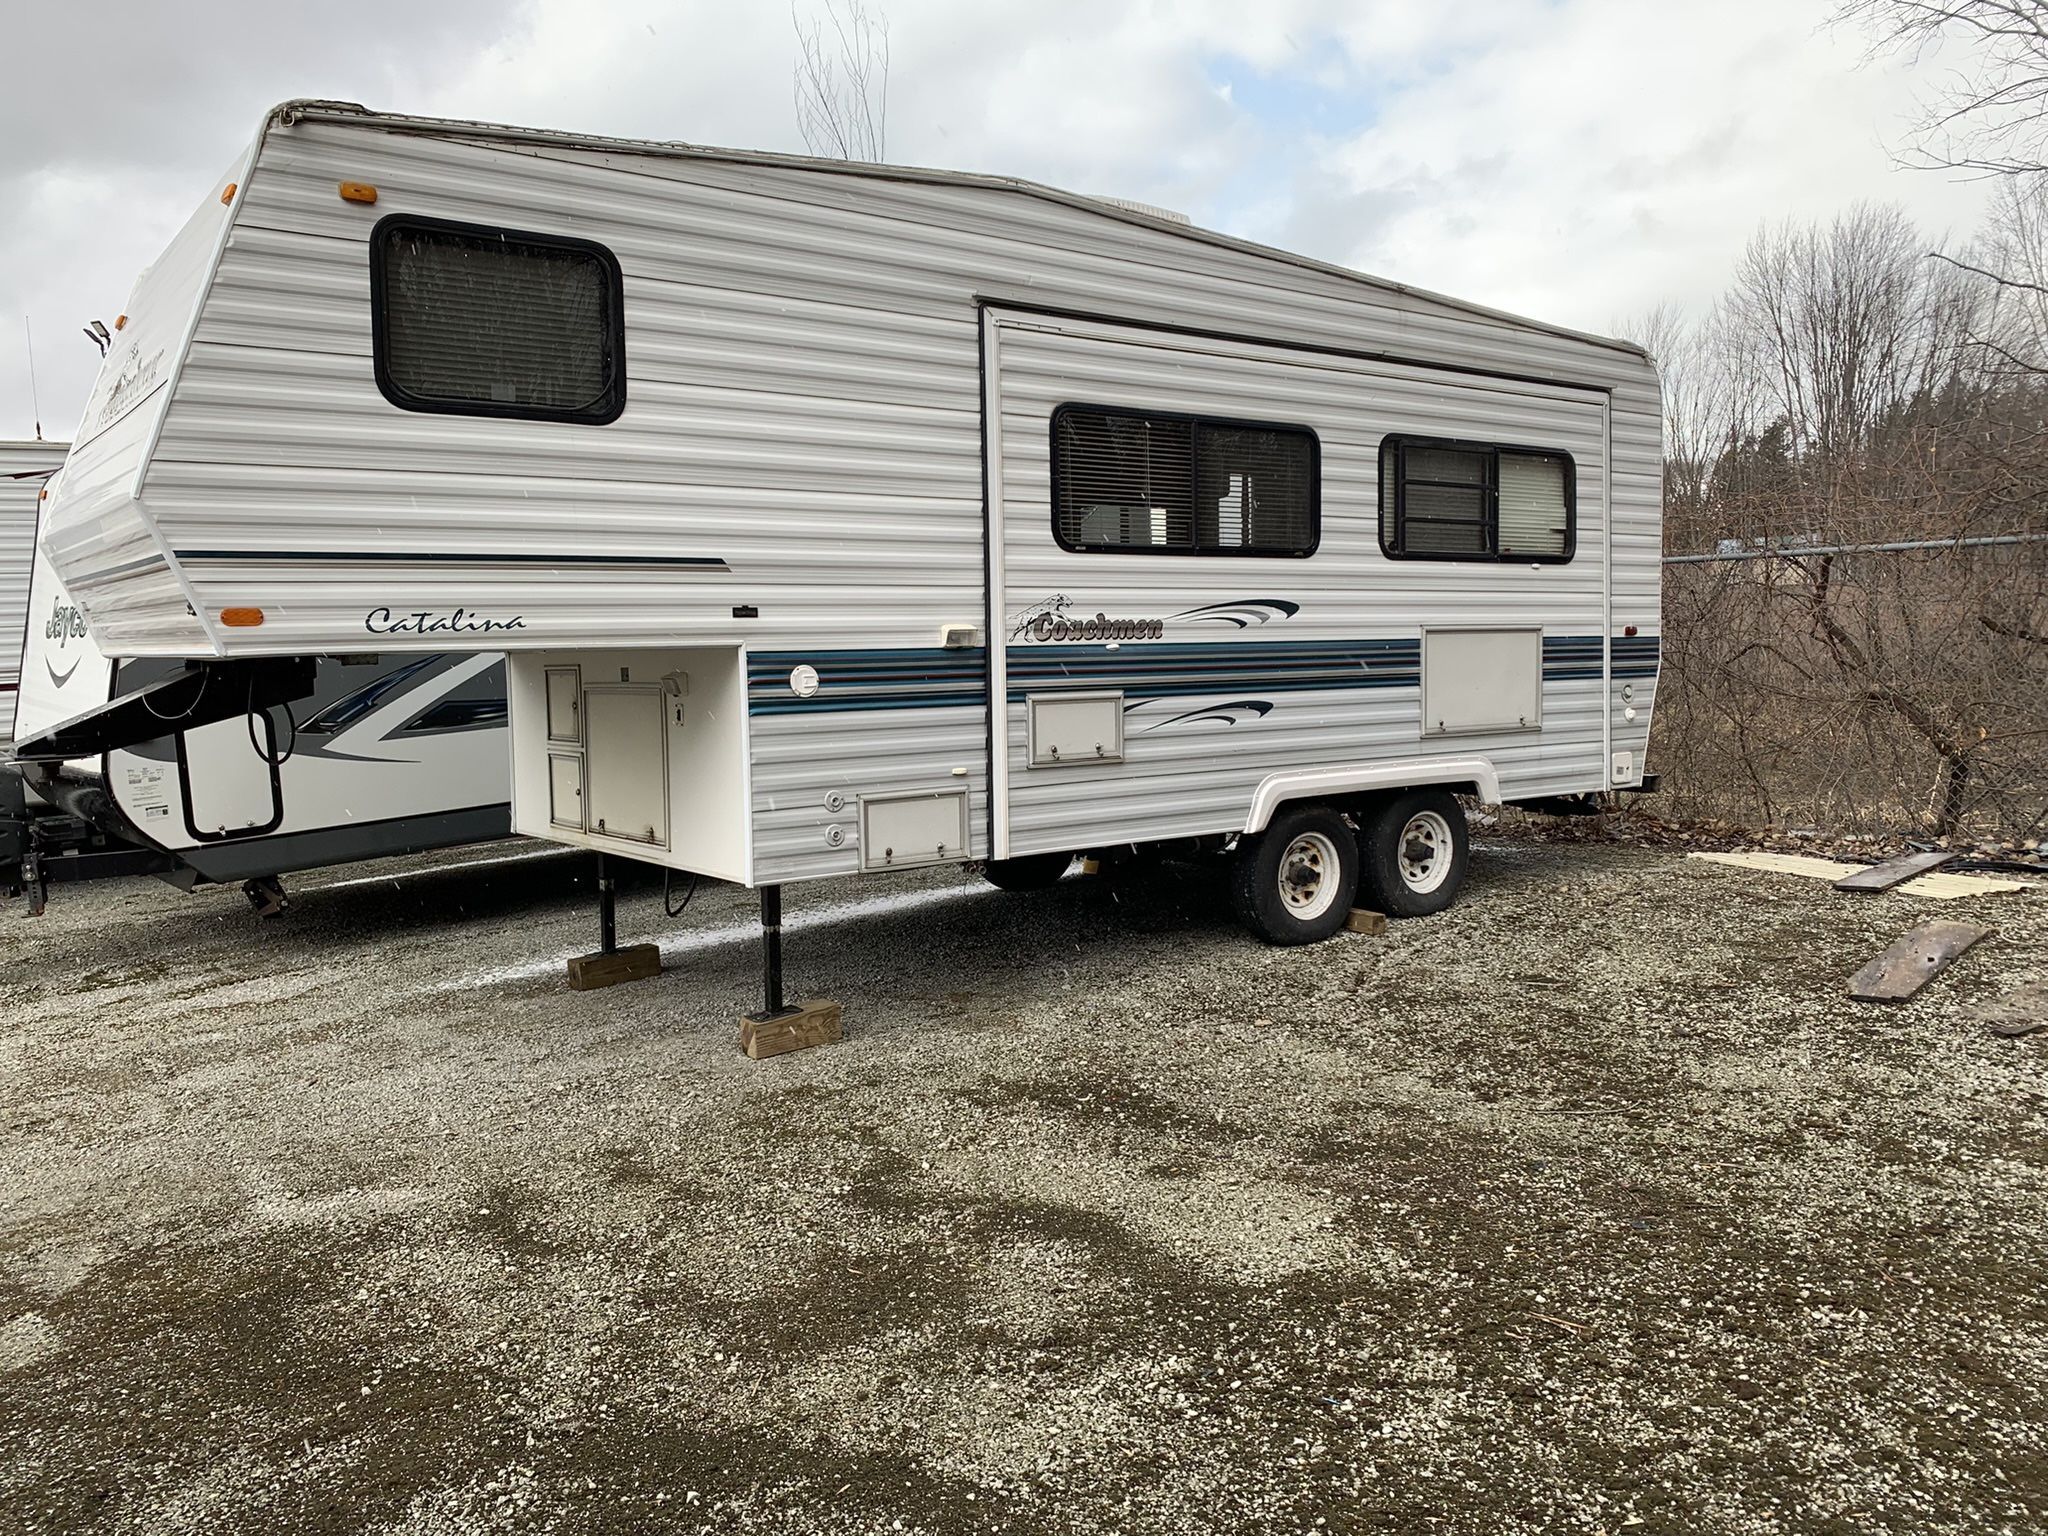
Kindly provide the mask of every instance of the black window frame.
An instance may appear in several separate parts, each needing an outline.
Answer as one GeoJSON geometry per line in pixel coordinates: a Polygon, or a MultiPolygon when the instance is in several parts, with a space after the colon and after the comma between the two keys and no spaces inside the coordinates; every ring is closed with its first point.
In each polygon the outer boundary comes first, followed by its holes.
{"type": "Polygon", "coordinates": [[[511,229],[396,211],[378,220],[370,234],[371,309],[374,375],[381,394],[398,408],[424,414],[470,416],[583,425],[607,425],[622,416],[628,399],[622,268],[615,254],[601,243],[583,238],[511,229]],[[391,234],[410,231],[506,242],[596,257],[605,276],[608,311],[605,340],[608,387],[595,406],[579,410],[489,401],[450,400],[413,394],[393,379],[389,369],[386,245],[391,234]]]}
{"type": "Polygon", "coordinates": [[[1049,417],[1048,442],[1050,465],[1050,525],[1056,544],[1066,552],[1088,555],[1282,559],[1306,559],[1321,546],[1321,457],[1319,436],[1311,426],[1296,422],[1278,422],[1153,410],[1129,406],[1070,401],[1056,406],[1049,417]],[[1199,485],[1200,432],[1203,427],[1237,430],[1288,432],[1306,437],[1309,447],[1308,541],[1304,547],[1164,545],[1121,546],[1073,543],[1061,528],[1063,478],[1058,444],[1061,420],[1070,412],[1133,417],[1148,421],[1172,421],[1189,423],[1189,485],[1199,485]]]}
{"type": "MultiPolygon", "coordinates": [[[[1388,559],[1501,564],[1568,564],[1575,558],[1577,530],[1576,459],[1569,451],[1556,448],[1395,433],[1382,438],[1378,457],[1379,491],[1374,510],[1376,532],[1382,554],[1388,559]],[[1405,549],[1407,527],[1405,457],[1410,448],[1489,454],[1484,482],[1485,502],[1482,528],[1490,548],[1482,553],[1412,551],[1405,549]],[[1499,551],[1499,458],[1504,455],[1555,459],[1563,462],[1566,523],[1563,551],[1557,554],[1499,551]],[[1392,457],[1395,544],[1389,545],[1385,512],[1391,453],[1392,457]]],[[[1418,480],[1418,484],[1449,485],[1453,482],[1418,480]]],[[[1473,482],[1455,482],[1460,488],[1473,489],[1473,482]]]]}

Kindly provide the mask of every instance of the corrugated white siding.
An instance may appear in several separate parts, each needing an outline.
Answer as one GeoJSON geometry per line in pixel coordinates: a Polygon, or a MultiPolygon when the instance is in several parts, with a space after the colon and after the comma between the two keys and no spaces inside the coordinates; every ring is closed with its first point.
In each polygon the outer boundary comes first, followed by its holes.
{"type": "MultiPolygon", "coordinates": [[[[307,651],[361,643],[366,610],[382,604],[519,615],[522,629],[491,644],[546,645],[708,640],[787,646],[829,631],[851,645],[919,644],[980,601],[980,439],[976,298],[1004,299],[1598,385],[1631,395],[1654,423],[1655,382],[1645,362],[1627,352],[1054,197],[972,180],[894,180],[812,167],[552,140],[516,145],[319,115],[265,136],[149,469],[144,501],[204,614],[253,602],[267,611],[262,629],[213,633],[225,651],[307,651]],[[605,242],[625,268],[629,382],[626,413],[602,428],[400,412],[378,394],[371,371],[367,239],[376,219],[394,210],[573,234],[605,242]],[[489,557],[559,554],[711,557],[730,574],[627,567],[567,573],[489,557]],[[379,187],[374,209],[341,202],[334,188],[345,177],[379,187]],[[364,551],[444,557],[409,563],[350,559],[364,551]],[[761,622],[743,630],[730,617],[736,602],[759,605],[761,622]]],[[[1655,454],[1616,493],[1654,498],[1655,454]]],[[[173,642],[135,628],[124,643],[161,650],[173,642]]]]}
{"type": "Polygon", "coordinates": [[[1599,787],[1603,770],[1597,647],[1604,620],[1605,396],[1595,393],[1093,325],[1006,317],[995,326],[993,366],[1000,405],[1002,635],[1007,639],[1010,852],[1019,854],[1238,829],[1261,779],[1283,770],[1476,754],[1491,758],[1509,797],[1599,787]],[[1126,556],[1064,551],[1051,533],[1050,416],[1070,401],[1310,427],[1320,443],[1320,544],[1310,558],[1126,556]],[[1390,433],[1488,441],[1565,450],[1577,464],[1577,555],[1569,564],[1389,560],[1379,549],[1378,455],[1390,433]],[[1541,727],[1518,733],[1424,734],[1416,663],[1427,627],[1535,628],[1556,641],[1595,646],[1593,675],[1562,677],[1545,686],[1541,727]],[[1128,688],[1124,761],[1033,768],[1028,764],[1027,695],[1073,689],[1128,688]],[[1162,640],[1040,646],[1024,621],[1054,601],[1076,616],[1164,620],[1162,640]],[[1191,610],[1233,603],[1262,616],[1246,625],[1191,610]],[[1304,686],[1335,672],[1333,687],[1304,686]]]}
{"type": "Polygon", "coordinates": [[[59,442],[0,442],[0,741],[12,740],[28,616],[28,606],[38,506],[46,475],[60,466],[68,446],[59,442]]]}
{"type": "Polygon", "coordinates": [[[180,367],[221,240],[233,214],[220,193],[244,173],[238,169],[223,177],[158,260],[137,279],[85,408],[62,481],[48,500],[41,541],[59,576],[108,654],[208,654],[212,649],[206,629],[136,493],[157,432],[176,391],[180,367]]]}

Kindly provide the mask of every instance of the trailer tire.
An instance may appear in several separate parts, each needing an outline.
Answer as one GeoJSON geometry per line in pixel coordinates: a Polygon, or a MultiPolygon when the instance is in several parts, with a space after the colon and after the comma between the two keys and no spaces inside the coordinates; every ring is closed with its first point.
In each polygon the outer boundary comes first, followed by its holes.
{"type": "Polygon", "coordinates": [[[1383,799],[1361,815],[1358,836],[1361,870],[1360,888],[1366,900],[1387,916],[1406,918],[1432,915],[1449,907],[1462,887],[1469,861],[1469,836],[1465,814],[1450,791],[1436,787],[1401,792],[1383,799]]]}
{"type": "Polygon", "coordinates": [[[985,862],[983,869],[984,878],[999,889],[1018,892],[1046,889],[1056,884],[1065,876],[1073,861],[1073,855],[1068,853],[1026,855],[1009,859],[991,859],[985,862]]]}
{"type": "Polygon", "coordinates": [[[1239,919],[1255,936],[1278,947],[1317,943],[1341,929],[1351,909],[1359,875],[1358,847],[1352,828],[1337,810],[1320,804],[1283,807],[1263,832],[1240,839],[1231,880],[1232,905],[1239,919]]]}

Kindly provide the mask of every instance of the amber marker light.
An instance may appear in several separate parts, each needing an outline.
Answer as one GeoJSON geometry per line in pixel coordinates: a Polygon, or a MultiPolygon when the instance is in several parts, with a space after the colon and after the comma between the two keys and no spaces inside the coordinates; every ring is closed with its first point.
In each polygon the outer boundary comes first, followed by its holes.
{"type": "Polygon", "coordinates": [[[264,621],[263,609],[256,607],[229,607],[220,610],[220,620],[223,625],[229,627],[256,627],[262,625],[264,621]]]}
{"type": "Polygon", "coordinates": [[[118,316],[113,329],[117,331],[124,329],[127,322],[128,318],[124,313],[118,316]]]}
{"type": "Polygon", "coordinates": [[[225,187],[221,195],[220,200],[223,205],[231,204],[238,189],[238,183],[230,182],[225,187]]]}
{"type": "Polygon", "coordinates": [[[375,186],[353,181],[343,181],[339,183],[339,195],[344,201],[366,205],[374,205],[378,199],[378,192],[375,186]]]}

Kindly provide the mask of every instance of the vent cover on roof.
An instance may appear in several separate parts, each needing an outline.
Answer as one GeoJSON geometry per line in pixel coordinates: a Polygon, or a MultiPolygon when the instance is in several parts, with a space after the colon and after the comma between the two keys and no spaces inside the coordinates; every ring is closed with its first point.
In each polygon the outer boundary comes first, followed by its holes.
{"type": "Polygon", "coordinates": [[[1112,197],[1101,197],[1096,200],[1120,209],[1145,215],[1181,225],[1191,225],[1191,218],[1183,213],[1134,200],[1112,197]]]}

